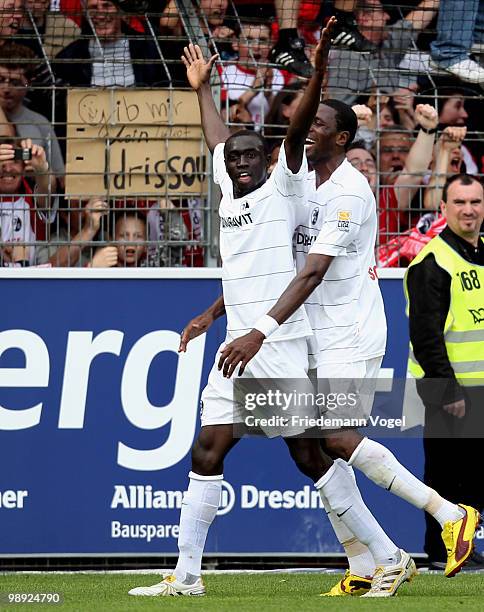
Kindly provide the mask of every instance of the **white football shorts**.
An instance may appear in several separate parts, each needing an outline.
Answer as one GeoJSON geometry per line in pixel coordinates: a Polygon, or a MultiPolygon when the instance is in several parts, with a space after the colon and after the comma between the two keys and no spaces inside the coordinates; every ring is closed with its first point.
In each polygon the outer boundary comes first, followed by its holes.
{"type": "MultiPolygon", "coordinates": [[[[317,385],[318,391],[331,401],[321,402],[323,408],[320,413],[337,418],[359,418],[366,419],[371,415],[376,387],[376,383],[384,356],[379,356],[370,359],[347,363],[323,364],[317,368],[317,385]]],[[[315,370],[311,370],[310,376],[313,381],[315,370]]]]}
{"type": "MultiPolygon", "coordinates": [[[[300,392],[312,392],[313,388],[308,377],[308,356],[307,337],[288,340],[283,340],[263,344],[260,350],[248,364],[241,378],[289,380],[292,389],[294,379],[298,379],[297,387],[300,392]]],[[[226,343],[222,343],[217,352],[214,364],[209,375],[207,385],[202,392],[201,399],[201,426],[243,423],[247,412],[238,408],[234,400],[234,376],[228,380],[217,367],[221,351],[226,343]]],[[[270,437],[278,435],[297,435],[306,429],[283,426],[279,429],[271,425],[266,433],[270,437]]],[[[290,414],[293,408],[289,408],[283,416],[290,414]]],[[[274,410],[268,410],[267,414],[274,414],[274,410]]]]}

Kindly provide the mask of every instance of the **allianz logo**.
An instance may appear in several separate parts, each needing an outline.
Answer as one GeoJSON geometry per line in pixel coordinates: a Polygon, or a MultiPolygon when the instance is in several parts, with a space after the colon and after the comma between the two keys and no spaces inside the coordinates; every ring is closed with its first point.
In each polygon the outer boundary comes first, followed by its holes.
{"type": "MultiPolygon", "coordinates": [[[[251,484],[242,484],[237,492],[231,484],[222,480],[221,502],[217,515],[222,516],[229,514],[236,506],[242,510],[261,509],[269,508],[274,510],[309,509],[323,509],[323,505],[318,492],[308,485],[299,490],[269,490],[261,489],[251,484]]],[[[184,491],[178,490],[154,490],[152,485],[118,485],[114,485],[114,492],[111,503],[111,509],[181,509],[184,491]]]]}

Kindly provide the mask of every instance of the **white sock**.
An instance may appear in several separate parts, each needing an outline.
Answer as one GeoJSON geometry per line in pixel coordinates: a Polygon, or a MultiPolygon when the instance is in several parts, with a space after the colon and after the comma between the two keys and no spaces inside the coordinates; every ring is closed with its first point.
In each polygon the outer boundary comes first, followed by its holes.
{"type": "MultiPolygon", "coordinates": [[[[346,553],[349,565],[349,570],[351,574],[362,577],[372,577],[375,571],[375,562],[371,553],[367,546],[359,541],[356,537],[346,526],[333,510],[329,507],[329,503],[321,494],[328,518],[330,521],[336,536],[346,553]]],[[[341,459],[334,460],[350,475],[356,484],[353,470],[346,462],[341,459]]],[[[357,489],[359,495],[359,490],[357,489]]]]}
{"type": "Polygon", "coordinates": [[[401,556],[399,550],[385,533],[364,503],[351,476],[336,461],[331,467],[315,485],[322,495],[322,499],[336,514],[355,537],[369,548],[376,564],[385,566],[397,564],[401,556]]]}
{"type": "Polygon", "coordinates": [[[432,489],[418,479],[398,461],[391,451],[376,441],[364,438],[353,453],[348,463],[359,469],[372,481],[402,498],[418,508],[426,510],[441,523],[458,520],[463,516],[463,511],[456,505],[442,498],[432,489]]]}
{"type": "Polygon", "coordinates": [[[209,528],[213,521],[220,505],[222,475],[210,476],[202,476],[190,471],[189,476],[190,480],[188,489],[184,496],[181,509],[178,540],[179,556],[174,573],[177,580],[191,584],[200,576],[202,556],[209,528]]]}

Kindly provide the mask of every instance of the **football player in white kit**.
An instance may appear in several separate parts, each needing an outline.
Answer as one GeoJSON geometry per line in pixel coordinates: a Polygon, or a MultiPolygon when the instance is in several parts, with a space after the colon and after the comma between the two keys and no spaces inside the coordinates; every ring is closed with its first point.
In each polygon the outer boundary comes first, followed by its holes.
{"type": "MultiPolygon", "coordinates": [[[[270,302],[275,302],[289,279],[296,277],[292,254],[292,235],[298,223],[298,202],[303,206],[307,171],[304,144],[317,105],[301,102],[301,110],[289,131],[276,166],[268,180],[266,174],[267,162],[261,138],[257,134],[243,131],[231,136],[219,116],[213,101],[208,81],[215,56],[207,63],[198,47],[190,45],[184,59],[190,83],[198,94],[205,137],[214,159],[214,176],[223,191],[220,207],[224,302],[220,298],[205,315],[208,322],[225,310],[227,317],[227,339],[237,338],[252,327],[270,302]],[[266,249],[271,249],[271,256],[265,257],[266,249]]],[[[192,450],[192,468],[189,486],[182,505],[178,545],[180,553],[174,573],[154,586],[132,588],[129,594],[143,596],[205,595],[205,587],[200,576],[202,556],[208,530],[219,508],[224,458],[238,440],[234,436],[233,427],[235,420],[232,382],[217,368],[217,358],[203,393],[202,428],[192,450]]],[[[326,506],[341,516],[339,520],[355,533],[382,566],[393,566],[397,555],[406,555],[407,567],[396,579],[399,584],[411,578],[416,571],[414,562],[388,538],[365,505],[351,475],[322,451],[319,439],[283,438],[298,468],[313,481],[326,506]]],[[[287,318],[288,326],[281,325],[273,341],[265,342],[246,374],[254,378],[297,378],[307,382],[308,355],[306,338],[312,332],[303,307],[287,318]]],[[[308,83],[308,90],[321,89],[320,76],[326,64],[333,19],[322,35],[316,54],[315,77],[308,83]]],[[[203,324],[197,329],[189,323],[190,332],[182,334],[181,351],[190,339],[203,332],[203,324]]]]}
{"type": "MultiPolygon", "coordinates": [[[[376,203],[366,178],[345,159],[345,150],[354,138],[357,126],[356,116],[349,106],[337,100],[323,100],[320,105],[308,135],[306,155],[314,171],[308,177],[308,197],[311,207],[307,222],[296,231],[296,242],[298,274],[267,314],[273,321],[273,330],[304,303],[317,341],[310,345],[310,366],[317,368],[318,379],[344,379],[356,382],[377,378],[386,345],[386,319],[375,267],[374,248],[377,229],[376,203]]],[[[459,571],[472,551],[473,538],[480,517],[474,508],[449,502],[410,473],[385,446],[360,434],[355,428],[325,433],[324,446],[327,452],[348,469],[358,468],[372,481],[432,515],[442,526],[442,535],[448,554],[445,576],[452,577],[459,571]]],[[[379,566],[355,535],[344,526],[334,524],[335,530],[349,557],[350,567],[348,574],[328,593],[334,595],[351,594],[351,583],[359,583],[361,577],[374,575],[371,590],[362,596],[388,596],[394,594],[394,577],[399,566],[383,568],[379,566]]],[[[256,323],[252,331],[228,345],[223,351],[219,365],[229,378],[240,364],[239,376],[264,340],[271,337],[264,332],[272,327],[268,321],[263,328],[256,323]]],[[[432,129],[437,120],[436,110],[425,104],[418,113],[422,129],[432,129]]],[[[373,398],[371,392],[365,399],[370,411],[373,398]]]]}

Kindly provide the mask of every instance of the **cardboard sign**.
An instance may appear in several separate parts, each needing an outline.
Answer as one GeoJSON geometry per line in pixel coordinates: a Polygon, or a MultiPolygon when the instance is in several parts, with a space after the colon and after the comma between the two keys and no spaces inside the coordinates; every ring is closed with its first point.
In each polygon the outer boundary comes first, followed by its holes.
{"type": "Polygon", "coordinates": [[[68,91],[68,105],[66,191],[69,196],[94,196],[111,197],[133,195],[166,197],[184,195],[207,194],[207,156],[202,132],[199,108],[195,92],[163,89],[140,90],[130,89],[103,90],[89,89],[74,89],[68,91]]]}

